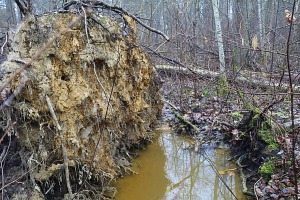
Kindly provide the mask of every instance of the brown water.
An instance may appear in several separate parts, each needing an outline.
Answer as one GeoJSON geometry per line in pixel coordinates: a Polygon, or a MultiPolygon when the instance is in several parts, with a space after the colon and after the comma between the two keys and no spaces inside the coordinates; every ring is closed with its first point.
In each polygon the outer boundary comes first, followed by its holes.
{"type": "Polygon", "coordinates": [[[159,131],[157,140],[140,153],[140,156],[134,160],[132,169],[138,173],[138,175],[130,175],[117,181],[115,186],[118,191],[116,195],[116,200],[159,200],[163,199],[170,200],[230,200],[235,199],[228,189],[216,174],[207,157],[211,160],[217,171],[221,173],[222,178],[233,192],[239,200],[248,199],[242,194],[241,181],[237,170],[232,170],[237,167],[234,163],[227,161],[229,154],[229,150],[224,148],[220,149],[208,149],[202,154],[192,152],[184,149],[189,145],[189,141],[182,137],[178,137],[166,128],[165,130],[159,131]]]}

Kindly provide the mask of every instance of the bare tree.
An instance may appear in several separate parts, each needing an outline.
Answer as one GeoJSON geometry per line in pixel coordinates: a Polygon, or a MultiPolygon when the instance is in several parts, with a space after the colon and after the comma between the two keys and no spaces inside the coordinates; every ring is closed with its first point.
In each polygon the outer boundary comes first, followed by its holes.
{"type": "Polygon", "coordinates": [[[219,0],[212,0],[212,4],[213,8],[215,25],[215,34],[218,47],[219,63],[219,67],[220,71],[224,77],[226,77],[225,72],[226,68],[225,63],[225,56],[224,51],[222,34],[221,21],[219,11],[219,0]]]}

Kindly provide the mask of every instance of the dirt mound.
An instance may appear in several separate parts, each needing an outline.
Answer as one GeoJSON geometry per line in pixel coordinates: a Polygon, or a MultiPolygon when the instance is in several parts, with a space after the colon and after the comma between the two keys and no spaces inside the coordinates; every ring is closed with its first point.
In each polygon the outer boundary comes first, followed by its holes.
{"type": "MultiPolygon", "coordinates": [[[[13,126],[14,132],[21,148],[22,163],[25,168],[24,173],[29,170],[28,182],[35,192],[29,193],[21,192],[16,196],[47,198],[55,197],[60,198],[67,192],[64,170],[64,158],[61,144],[65,142],[66,154],[69,160],[70,172],[70,178],[73,192],[79,188],[86,176],[88,181],[100,185],[102,189],[107,185],[108,181],[114,178],[128,167],[129,161],[128,149],[151,137],[150,131],[161,109],[161,104],[157,85],[153,76],[153,70],[149,59],[138,46],[132,29],[124,30],[109,18],[92,15],[86,20],[79,22],[55,41],[29,69],[12,82],[10,86],[2,96],[3,100],[7,99],[20,85],[25,85],[21,93],[12,101],[10,106],[6,106],[1,113],[1,136],[7,132],[9,128],[13,126]],[[52,107],[57,118],[57,122],[50,111],[52,107]],[[58,125],[62,127],[60,131],[58,125]]],[[[8,75],[14,72],[21,64],[33,56],[50,37],[63,28],[77,16],[70,14],[54,14],[37,17],[31,17],[24,22],[17,31],[8,60],[2,64],[1,71],[2,84],[6,79],[8,75]]]]}

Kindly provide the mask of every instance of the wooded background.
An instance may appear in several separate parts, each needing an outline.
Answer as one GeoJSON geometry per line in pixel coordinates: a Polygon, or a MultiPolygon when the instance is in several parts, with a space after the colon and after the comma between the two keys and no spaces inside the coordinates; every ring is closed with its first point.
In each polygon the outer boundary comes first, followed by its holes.
{"type": "MultiPolygon", "coordinates": [[[[112,0],[103,2],[122,7],[137,16],[144,22],[150,26],[162,31],[171,38],[170,42],[166,42],[162,37],[145,29],[140,27],[139,33],[140,41],[152,49],[166,56],[186,64],[200,68],[214,71],[218,70],[219,57],[218,46],[223,44],[227,69],[233,71],[242,68],[247,68],[255,71],[272,72],[279,72],[285,66],[285,59],[288,30],[289,25],[285,17],[285,10],[292,11],[292,1],[277,0],[176,0],[112,0]],[[222,43],[217,43],[216,34],[216,23],[213,10],[214,4],[218,10],[221,28],[222,43]]],[[[0,16],[1,39],[5,36],[5,32],[10,28],[15,27],[22,19],[22,15],[16,3],[17,1],[23,5],[32,4],[32,9],[35,14],[39,14],[47,12],[52,12],[62,7],[63,2],[55,0],[50,1],[36,0],[0,0],[0,16]]],[[[300,34],[292,34],[293,36],[290,44],[291,52],[291,67],[295,70],[299,64],[298,59],[300,34]]],[[[293,31],[299,32],[300,26],[298,22],[299,10],[299,4],[297,4],[294,15],[296,19],[294,22],[293,31]]]]}
{"type": "MultiPolygon", "coordinates": [[[[177,76],[180,72],[184,75],[188,71],[202,76],[202,85],[194,82],[195,90],[194,95],[196,100],[202,105],[201,98],[208,86],[214,89],[206,90],[214,96],[221,97],[218,102],[225,103],[229,98],[232,102],[227,111],[222,104],[218,112],[242,111],[246,110],[250,111],[249,121],[254,119],[255,123],[250,123],[246,120],[245,127],[249,130],[248,123],[252,126],[250,131],[251,151],[255,149],[255,145],[261,124],[279,108],[274,106],[282,102],[281,106],[287,111],[281,115],[285,117],[291,114],[291,134],[295,129],[295,119],[300,117],[293,114],[300,112],[299,98],[295,98],[295,108],[294,104],[294,96],[298,97],[300,88],[292,84],[298,84],[300,49],[300,26],[299,1],[282,0],[109,0],[97,2],[104,2],[112,6],[106,6],[92,5],[95,15],[108,15],[114,19],[125,29],[127,21],[122,19],[130,13],[138,24],[144,23],[144,26],[137,26],[140,43],[135,45],[141,46],[149,53],[156,68],[176,71],[174,80],[199,80],[199,76],[177,76]],[[220,74],[225,76],[228,81],[220,82],[220,74]],[[219,86],[225,88],[226,92],[220,92],[219,86]],[[167,37],[157,32],[162,31],[167,37]],[[196,93],[202,93],[198,97],[196,93]]],[[[82,6],[90,7],[84,2],[91,3],[91,1],[84,0],[77,4],[75,0],[67,9],[65,5],[73,1],[53,0],[48,1],[38,0],[0,0],[0,61],[6,59],[2,56],[10,50],[10,42],[13,38],[13,34],[21,21],[31,14],[39,15],[46,14],[50,15],[59,12],[73,12],[82,16],[87,16],[82,6]]],[[[183,81],[176,85],[171,85],[168,90],[178,90],[180,95],[174,95],[172,102],[183,110],[182,96],[190,94],[183,81]]],[[[296,167],[296,158],[295,151],[298,132],[293,132],[291,156],[294,174],[297,174],[296,167]]],[[[294,176],[295,193],[298,193],[297,176],[294,176]]],[[[192,104],[188,99],[186,109],[192,104]]],[[[283,123],[273,123],[280,127],[283,123]]],[[[185,84],[194,84],[190,82],[185,84]]]]}

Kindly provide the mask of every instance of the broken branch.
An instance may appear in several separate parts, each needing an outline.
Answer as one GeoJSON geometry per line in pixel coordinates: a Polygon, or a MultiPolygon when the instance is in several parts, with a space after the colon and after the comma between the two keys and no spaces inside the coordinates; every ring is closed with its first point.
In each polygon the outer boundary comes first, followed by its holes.
{"type": "MultiPolygon", "coordinates": [[[[139,24],[150,31],[160,35],[164,37],[167,41],[170,41],[170,39],[167,35],[160,31],[149,26],[143,22],[134,15],[130,13],[124,9],[120,7],[116,6],[112,6],[101,1],[96,1],[86,0],[88,1],[83,1],[82,5],[85,6],[90,6],[91,3],[94,2],[93,6],[98,7],[104,9],[110,10],[118,14],[122,15],[126,15],[130,17],[134,20],[139,24]]],[[[81,4],[78,1],[74,0],[75,1],[71,1],[63,7],[66,11],[67,10],[73,5],[76,5],[81,4]]]]}

